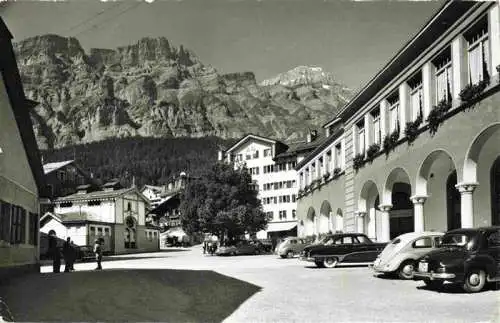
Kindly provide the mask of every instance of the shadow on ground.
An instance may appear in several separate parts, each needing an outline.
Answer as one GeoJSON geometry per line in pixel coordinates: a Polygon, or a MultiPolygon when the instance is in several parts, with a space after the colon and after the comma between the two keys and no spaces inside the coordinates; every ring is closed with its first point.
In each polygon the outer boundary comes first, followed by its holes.
{"type": "Polygon", "coordinates": [[[8,305],[16,321],[57,321],[61,322],[80,321],[109,321],[214,322],[222,321],[238,308],[242,303],[254,294],[262,289],[258,286],[210,271],[168,270],[128,270],[112,270],[51,274],[36,274],[15,278],[0,287],[0,294],[8,305]]]}
{"type": "MultiPolygon", "coordinates": [[[[415,287],[418,288],[416,289],[422,290],[439,293],[458,294],[469,294],[468,292],[464,291],[460,285],[459,284],[447,283],[443,284],[440,288],[432,288],[426,285],[422,282],[423,285],[415,287]]],[[[500,283],[489,283],[485,285],[483,289],[480,293],[481,293],[489,291],[496,291],[500,290],[500,283]]]]}

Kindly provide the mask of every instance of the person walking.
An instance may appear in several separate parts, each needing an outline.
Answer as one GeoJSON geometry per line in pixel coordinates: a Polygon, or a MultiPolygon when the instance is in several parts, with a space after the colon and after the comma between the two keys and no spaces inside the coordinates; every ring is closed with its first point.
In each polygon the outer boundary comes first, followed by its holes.
{"type": "Polygon", "coordinates": [[[94,248],[95,257],[96,257],[97,266],[95,270],[102,270],[101,262],[102,260],[102,250],[101,241],[100,239],[96,239],[95,241],[94,248]]]}

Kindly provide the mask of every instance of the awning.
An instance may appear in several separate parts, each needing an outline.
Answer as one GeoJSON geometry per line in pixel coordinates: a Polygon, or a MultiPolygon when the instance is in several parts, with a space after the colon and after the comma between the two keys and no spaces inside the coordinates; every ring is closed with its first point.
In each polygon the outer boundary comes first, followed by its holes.
{"type": "Polygon", "coordinates": [[[271,232],[288,231],[296,227],[297,226],[297,222],[281,222],[283,223],[277,222],[279,223],[269,223],[266,230],[267,232],[271,232]]]}

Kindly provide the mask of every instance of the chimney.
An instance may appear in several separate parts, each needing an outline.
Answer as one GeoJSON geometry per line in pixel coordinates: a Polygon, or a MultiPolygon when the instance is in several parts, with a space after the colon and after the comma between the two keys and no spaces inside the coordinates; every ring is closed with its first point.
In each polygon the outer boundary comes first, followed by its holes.
{"type": "Polygon", "coordinates": [[[223,161],[224,157],[224,151],[220,150],[218,152],[218,161],[223,161]]]}
{"type": "Polygon", "coordinates": [[[317,139],[318,135],[317,130],[312,130],[311,133],[311,141],[313,141],[317,139]]]}
{"type": "Polygon", "coordinates": [[[328,137],[331,135],[330,127],[327,127],[325,130],[325,136],[328,137]]]}
{"type": "Polygon", "coordinates": [[[312,141],[311,132],[308,133],[306,139],[307,137],[306,142],[309,143],[312,141]]]}

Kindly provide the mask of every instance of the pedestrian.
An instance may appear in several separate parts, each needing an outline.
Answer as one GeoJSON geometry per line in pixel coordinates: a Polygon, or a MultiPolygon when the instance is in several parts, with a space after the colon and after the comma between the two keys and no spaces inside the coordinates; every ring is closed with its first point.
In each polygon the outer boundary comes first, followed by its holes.
{"type": "Polygon", "coordinates": [[[67,238],[63,245],[63,256],[65,264],[65,268],[64,272],[70,272],[72,265],[71,266],[72,250],[71,241],[70,237],[67,237],[67,238]]]}
{"type": "Polygon", "coordinates": [[[100,239],[96,239],[95,241],[94,248],[95,257],[96,257],[97,266],[95,270],[102,270],[101,262],[102,260],[102,252],[101,241],[100,239]]]}
{"type": "Polygon", "coordinates": [[[57,245],[57,236],[54,234],[49,234],[49,254],[52,259],[53,263],[53,272],[55,273],[59,273],[60,271],[60,264],[61,266],[60,257],[60,253],[59,249],[57,245]]]}
{"type": "Polygon", "coordinates": [[[77,247],[73,241],[70,242],[71,250],[71,255],[70,259],[71,263],[70,270],[72,271],[76,270],[74,268],[74,263],[76,262],[77,256],[77,247]]]}

